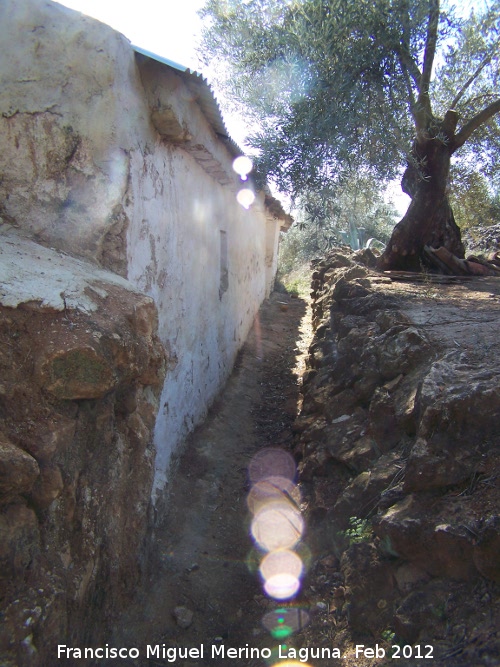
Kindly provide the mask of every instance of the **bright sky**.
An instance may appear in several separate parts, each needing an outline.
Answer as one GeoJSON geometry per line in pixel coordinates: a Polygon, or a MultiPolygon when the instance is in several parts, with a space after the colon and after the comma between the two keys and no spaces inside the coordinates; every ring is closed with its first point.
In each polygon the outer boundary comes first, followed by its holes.
{"type": "Polygon", "coordinates": [[[200,68],[195,51],[202,23],[196,12],[205,4],[203,0],[142,0],[138,2],[131,0],[58,0],[59,3],[93,17],[111,26],[126,36],[134,44],[195,70],[200,68]]]}

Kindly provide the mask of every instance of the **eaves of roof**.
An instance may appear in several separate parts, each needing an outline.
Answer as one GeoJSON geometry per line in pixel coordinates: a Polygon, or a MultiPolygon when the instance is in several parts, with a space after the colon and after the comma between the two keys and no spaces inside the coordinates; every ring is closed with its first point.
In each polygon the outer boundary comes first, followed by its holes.
{"type": "MultiPolygon", "coordinates": [[[[198,104],[216,134],[234,157],[245,154],[231,138],[223,120],[219,105],[211,87],[206,78],[201,74],[173,61],[153,53],[135,45],[131,45],[135,52],[143,56],[154,60],[165,65],[170,68],[175,70],[182,79],[198,104]]],[[[276,218],[282,220],[281,230],[287,231],[294,219],[284,211],[280,202],[271,195],[269,189],[265,187],[265,205],[269,212],[276,218]]]]}
{"type": "Polygon", "coordinates": [[[234,157],[245,154],[240,147],[232,140],[224,123],[219,105],[211,87],[206,78],[201,74],[173,61],[153,53],[135,45],[131,45],[135,52],[163,64],[176,71],[183,80],[192,95],[200,107],[205,117],[208,121],[216,134],[225,145],[234,157]]]}

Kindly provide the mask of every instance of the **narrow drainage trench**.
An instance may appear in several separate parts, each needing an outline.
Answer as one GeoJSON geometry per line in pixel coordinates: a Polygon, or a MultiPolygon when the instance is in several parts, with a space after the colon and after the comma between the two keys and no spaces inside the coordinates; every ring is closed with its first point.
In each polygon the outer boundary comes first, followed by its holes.
{"type": "MultiPolygon", "coordinates": [[[[225,388],[203,424],[192,435],[172,469],[167,495],[157,507],[161,514],[156,532],[149,577],[134,604],[124,611],[115,632],[114,645],[139,648],[140,658],[125,663],[141,667],[173,664],[163,652],[170,649],[169,658],[176,656],[172,649],[195,649],[187,659],[181,659],[178,652],[175,663],[188,667],[220,664],[221,657],[212,658],[212,645],[236,648],[276,646],[275,642],[263,626],[262,617],[279,604],[264,595],[252,555],[252,541],[249,534],[250,523],[246,500],[249,489],[248,465],[258,450],[269,446],[289,449],[292,438],[291,427],[296,415],[299,392],[299,376],[311,335],[310,314],[305,302],[281,293],[274,293],[262,307],[225,388]],[[203,659],[195,654],[202,644],[204,648],[203,659]]],[[[264,665],[262,660],[249,659],[246,653],[230,661],[234,665],[264,665]]]]}

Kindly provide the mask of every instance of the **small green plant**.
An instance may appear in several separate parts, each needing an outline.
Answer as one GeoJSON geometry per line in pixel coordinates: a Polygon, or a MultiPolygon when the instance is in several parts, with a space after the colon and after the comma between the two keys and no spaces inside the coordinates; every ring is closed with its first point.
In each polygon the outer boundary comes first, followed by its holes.
{"type": "Polygon", "coordinates": [[[339,231],[338,233],[344,244],[349,245],[351,249],[355,251],[363,249],[368,249],[376,246],[380,249],[384,249],[386,244],[378,239],[373,237],[366,239],[366,229],[362,227],[358,227],[352,219],[350,219],[348,231],[339,231]]]}
{"type": "Polygon", "coordinates": [[[344,535],[350,545],[369,541],[373,538],[373,533],[370,520],[368,519],[363,519],[356,517],[351,517],[349,520],[349,528],[345,530],[344,535]]]}
{"type": "Polygon", "coordinates": [[[390,629],[385,629],[381,634],[381,638],[387,643],[392,645],[394,642],[395,636],[395,632],[390,629]]]}
{"type": "Polygon", "coordinates": [[[447,613],[447,601],[442,601],[431,608],[431,612],[434,617],[440,621],[446,620],[448,614],[447,613]]]}
{"type": "Polygon", "coordinates": [[[300,291],[300,284],[298,280],[295,280],[285,285],[287,290],[289,294],[298,296],[300,291]]]}
{"type": "Polygon", "coordinates": [[[278,280],[284,287],[289,294],[298,296],[302,298],[308,298],[311,287],[311,271],[308,265],[303,265],[286,274],[278,275],[278,280]]]}

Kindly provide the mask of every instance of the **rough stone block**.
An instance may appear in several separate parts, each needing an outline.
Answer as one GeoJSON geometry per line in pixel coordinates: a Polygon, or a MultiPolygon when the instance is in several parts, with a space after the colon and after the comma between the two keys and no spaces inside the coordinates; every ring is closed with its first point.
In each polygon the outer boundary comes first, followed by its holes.
{"type": "Polygon", "coordinates": [[[33,510],[21,504],[6,506],[0,513],[0,578],[7,579],[18,576],[30,566],[39,552],[40,544],[39,528],[37,518],[33,510]]]}
{"type": "Polygon", "coordinates": [[[25,495],[29,493],[39,474],[39,467],[35,459],[27,452],[13,444],[2,434],[0,434],[0,504],[6,504],[13,500],[16,496],[25,495]]]}
{"type": "Polygon", "coordinates": [[[112,370],[107,361],[90,346],[83,346],[60,350],[53,352],[44,361],[42,365],[42,382],[45,389],[59,399],[67,399],[72,400],[100,398],[112,390],[116,383],[112,370]]]}

